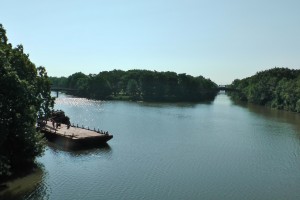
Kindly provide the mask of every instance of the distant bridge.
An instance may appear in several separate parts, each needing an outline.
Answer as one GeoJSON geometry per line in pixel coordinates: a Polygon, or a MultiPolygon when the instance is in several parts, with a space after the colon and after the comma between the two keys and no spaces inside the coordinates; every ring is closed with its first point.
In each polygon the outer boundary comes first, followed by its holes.
{"type": "Polygon", "coordinates": [[[51,86],[51,91],[55,91],[56,93],[56,98],[57,96],[58,98],[59,92],[64,91],[79,91],[76,89],[63,87],[51,86]]]}
{"type": "Polygon", "coordinates": [[[201,92],[206,92],[204,93],[209,92],[218,92],[222,91],[227,92],[239,92],[239,90],[234,88],[231,88],[227,85],[218,85],[218,87],[211,89],[202,89],[201,92]]]}
{"type": "Polygon", "coordinates": [[[217,89],[219,91],[223,91],[228,92],[233,91],[237,92],[240,90],[233,88],[231,88],[227,85],[219,85],[217,89]]]}

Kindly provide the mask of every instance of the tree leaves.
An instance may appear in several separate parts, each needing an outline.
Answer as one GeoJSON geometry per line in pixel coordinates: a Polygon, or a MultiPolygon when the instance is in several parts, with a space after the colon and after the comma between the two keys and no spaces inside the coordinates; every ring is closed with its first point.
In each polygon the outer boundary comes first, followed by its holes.
{"type": "Polygon", "coordinates": [[[300,112],[300,70],[294,70],[286,68],[275,68],[265,71],[259,72],[255,75],[241,80],[235,80],[230,86],[241,91],[240,93],[233,92],[229,94],[235,99],[262,105],[266,105],[278,109],[283,109],[289,111],[300,112]]]}
{"type": "Polygon", "coordinates": [[[36,68],[34,64],[29,60],[29,56],[24,53],[23,45],[19,45],[15,48],[12,48],[12,45],[7,42],[6,32],[2,25],[0,25],[0,158],[1,162],[0,169],[0,176],[8,175],[16,171],[17,168],[21,166],[33,163],[36,156],[42,155],[44,146],[42,137],[40,133],[36,131],[35,125],[38,117],[47,117],[53,107],[54,100],[50,95],[50,85],[45,68],[42,67],[36,68]]]}

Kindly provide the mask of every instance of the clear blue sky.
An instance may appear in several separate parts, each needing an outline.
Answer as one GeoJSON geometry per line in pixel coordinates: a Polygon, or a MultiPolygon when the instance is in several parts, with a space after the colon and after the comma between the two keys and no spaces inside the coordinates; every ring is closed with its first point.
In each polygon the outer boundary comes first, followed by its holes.
{"type": "Polygon", "coordinates": [[[231,83],[235,78],[244,78],[252,75],[259,71],[277,66],[299,69],[300,65],[300,0],[294,0],[176,0],[153,0],[149,1],[137,0],[53,0],[49,1],[33,0],[0,0],[0,21],[6,29],[9,40],[13,45],[23,44],[26,53],[30,54],[30,59],[38,66],[46,66],[49,76],[67,76],[80,71],[87,74],[107,70],[120,69],[124,70],[133,69],[145,69],[161,71],[174,71],[178,73],[185,73],[195,76],[201,75],[214,81],[219,84],[231,83]]]}

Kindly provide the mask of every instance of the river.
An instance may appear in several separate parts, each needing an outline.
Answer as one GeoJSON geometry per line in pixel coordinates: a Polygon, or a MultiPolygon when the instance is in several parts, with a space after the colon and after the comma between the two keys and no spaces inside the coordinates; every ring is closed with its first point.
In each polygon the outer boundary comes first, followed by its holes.
{"type": "Polygon", "coordinates": [[[164,200],[189,199],[214,199],[231,200],[250,199],[263,200],[300,199],[300,118],[299,114],[273,110],[262,107],[250,105],[238,105],[232,102],[228,96],[220,93],[212,103],[155,103],[112,101],[96,101],[73,97],[61,94],[56,100],[56,109],[63,109],[70,118],[72,123],[109,131],[115,137],[105,146],[88,150],[71,151],[61,146],[49,143],[43,156],[37,159],[42,168],[42,176],[33,189],[23,193],[21,199],[62,199],[66,200],[83,199],[136,200],[160,199],[164,200]]]}

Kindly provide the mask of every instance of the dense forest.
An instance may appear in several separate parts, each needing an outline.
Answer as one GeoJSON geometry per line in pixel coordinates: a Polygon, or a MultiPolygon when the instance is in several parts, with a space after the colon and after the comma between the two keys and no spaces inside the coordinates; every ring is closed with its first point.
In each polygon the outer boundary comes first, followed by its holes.
{"type": "Polygon", "coordinates": [[[265,105],[273,108],[278,109],[296,112],[300,112],[300,70],[296,70],[285,68],[274,68],[269,70],[263,71],[257,73],[253,76],[240,80],[234,80],[230,87],[235,89],[239,92],[233,92],[229,93],[231,97],[235,100],[244,101],[252,103],[261,105],[265,105]]]}
{"type": "Polygon", "coordinates": [[[94,99],[110,100],[114,99],[125,100],[164,101],[172,102],[179,101],[209,101],[214,99],[218,92],[217,88],[218,86],[212,81],[201,76],[195,77],[184,74],[178,74],[174,72],[162,72],[143,70],[131,70],[127,71],[117,70],[111,71],[104,71],[97,74],[92,74],[86,75],[80,72],[72,74],[68,77],[50,77],[53,88],[58,87],[74,89],[74,90],[68,92],[74,95],[94,99]]]}
{"type": "Polygon", "coordinates": [[[24,53],[22,44],[14,48],[8,41],[6,31],[0,23],[0,184],[4,179],[26,171],[25,169],[31,169],[34,164],[35,158],[43,153],[44,145],[42,135],[36,131],[36,126],[37,118],[49,115],[54,104],[54,100],[50,94],[50,82],[44,67],[36,67],[29,59],[28,55],[24,53]]]}

